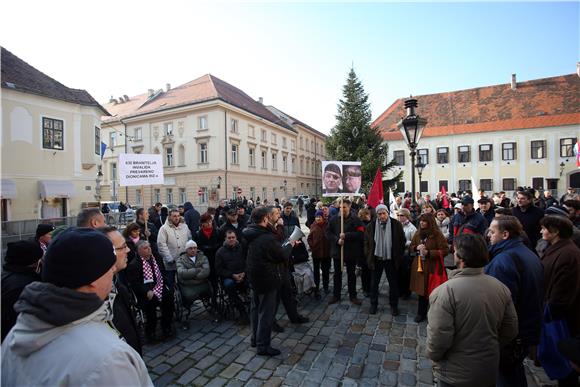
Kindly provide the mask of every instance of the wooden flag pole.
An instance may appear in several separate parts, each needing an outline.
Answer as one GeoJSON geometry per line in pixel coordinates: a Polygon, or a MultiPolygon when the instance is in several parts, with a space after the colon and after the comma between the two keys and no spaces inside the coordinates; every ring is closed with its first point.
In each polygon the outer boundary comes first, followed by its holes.
{"type": "MultiPolygon", "coordinates": [[[[144,212],[147,211],[147,210],[144,199],[145,195],[144,189],[144,185],[142,185],[141,188],[141,193],[142,197],[143,207],[144,212]]],[[[148,229],[148,221],[145,221],[144,223],[145,229],[145,233],[147,233],[148,229]]]]}
{"type": "MultiPolygon", "coordinates": [[[[343,198],[341,195],[340,204],[340,210],[339,208],[341,220],[341,225],[340,234],[344,234],[344,217],[342,209],[343,203],[343,198]]],[[[343,243],[341,246],[341,264],[340,271],[342,274],[342,272],[344,265],[344,240],[343,238],[343,243]]]]}

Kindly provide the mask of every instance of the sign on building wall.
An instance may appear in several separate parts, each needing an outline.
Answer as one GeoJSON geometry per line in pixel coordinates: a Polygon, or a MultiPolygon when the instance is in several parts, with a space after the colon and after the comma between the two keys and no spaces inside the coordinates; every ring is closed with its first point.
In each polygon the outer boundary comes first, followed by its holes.
{"type": "Polygon", "coordinates": [[[120,186],[160,185],[164,185],[164,179],[162,157],[160,154],[119,154],[119,170],[120,186]]]}
{"type": "Polygon", "coordinates": [[[361,194],[360,190],[362,182],[361,169],[361,162],[349,161],[322,161],[322,172],[323,194],[324,197],[346,196],[357,196],[361,194]]]}

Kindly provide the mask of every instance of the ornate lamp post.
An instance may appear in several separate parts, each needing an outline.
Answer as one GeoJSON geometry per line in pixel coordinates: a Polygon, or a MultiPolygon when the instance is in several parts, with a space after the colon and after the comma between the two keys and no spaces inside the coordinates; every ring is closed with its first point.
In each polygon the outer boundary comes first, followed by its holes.
{"type": "Polygon", "coordinates": [[[421,192],[422,174],[424,169],[426,165],[420,161],[419,162],[416,166],[417,171],[419,178],[419,185],[418,189],[419,197],[421,197],[421,192]]]}
{"type": "Polygon", "coordinates": [[[415,218],[416,214],[415,164],[415,159],[417,146],[427,122],[426,118],[420,117],[416,114],[415,109],[417,106],[417,100],[412,98],[405,101],[406,115],[398,122],[397,126],[401,132],[410,150],[411,162],[411,176],[412,198],[412,210],[413,218],[415,218]]]}

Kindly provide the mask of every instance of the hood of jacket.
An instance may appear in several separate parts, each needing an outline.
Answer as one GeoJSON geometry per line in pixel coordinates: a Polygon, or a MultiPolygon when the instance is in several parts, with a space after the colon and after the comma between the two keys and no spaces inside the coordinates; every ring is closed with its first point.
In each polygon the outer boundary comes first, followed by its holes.
{"type": "Polygon", "coordinates": [[[103,302],[96,294],[79,292],[70,289],[58,287],[49,283],[33,282],[24,289],[14,308],[20,314],[12,331],[12,336],[8,344],[14,352],[21,356],[26,356],[42,348],[63,334],[72,326],[82,324],[89,321],[107,321],[112,319],[112,308],[114,297],[113,292],[107,302],[103,302]]]}
{"type": "Polygon", "coordinates": [[[180,221],[178,226],[175,226],[171,221],[169,216],[167,216],[165,223],[165,225],[168,225],[168,227],[175,228],[185,224],[185,221],[183,216],[180,217],[180,221]]]}
{"type": "Polygon", "coordinates": [[[249,244],[250,243],[254,240],[260,236],[265,234],[272,233],[272,232],[273,231],[268,228],[259,225],[253,224],[252,224],[248,226],[242,231],[242,234],[249,244]]]}
{"type": "Polygon", "coordinates": [[[489,249],[490,257],[492,258],[505,251],[508,250],[521,246],[523,246],[523,241],[519,238],[512,238],[514,239],[510,239],[504,240],[496,244],[490,245],[489,249]]]}
{"type": "Polygon", "coordinates": [[[185,202],[183,206],[184,208],[184,213],[188,211],[189,210],[194,208],[191,202],[185,202]]]}

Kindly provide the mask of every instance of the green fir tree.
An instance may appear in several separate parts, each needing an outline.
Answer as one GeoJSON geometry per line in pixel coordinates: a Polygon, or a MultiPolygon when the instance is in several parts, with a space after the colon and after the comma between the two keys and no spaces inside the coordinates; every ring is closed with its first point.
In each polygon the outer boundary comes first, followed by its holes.
{"type": "MultiPolygon", "coordinates": [[[[353,68],[351,68],[346,83],[343,87],[343,97],[338,104],[338,111],[336,117],[337,122],[326,142],[327,156],[329,160],[346,161],[361,161],[362,177],[362,190],[368,193],[372,184],[377,168],[380,167],[383,174],[396,166],[395,159],[387,160],[388,148],[387,142],[383,142],[380,134],[376,129],[371,127],[371,111],[368,97],[361,82],[358,78],[353,68]]],[[[388,189],[401,179],[402,173],[399,173],[394,179],[382,181],[385,194],[385,202],[388,202],[388,189]]]]}

